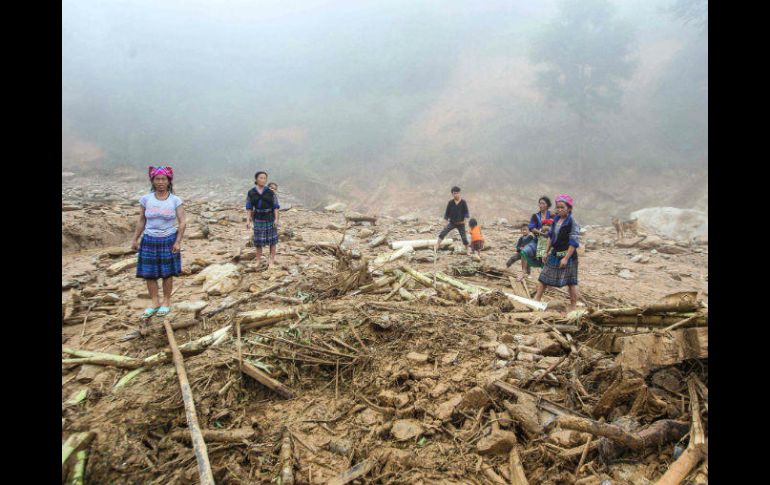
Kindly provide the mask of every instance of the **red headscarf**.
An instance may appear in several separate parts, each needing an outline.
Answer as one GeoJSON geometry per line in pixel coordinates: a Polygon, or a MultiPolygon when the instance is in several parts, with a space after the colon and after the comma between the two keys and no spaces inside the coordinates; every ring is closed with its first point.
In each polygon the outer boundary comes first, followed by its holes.
{"type": "Polygon", "coordinates": [[[159,175],[163,175],[167,176],[169,180],[173,180],[173,169],[169,166],[158,166],[160,167],[149,166],[148,172],[150,180],[159,175]]]}
{"type": "Polygon", "coordinates": [[[564,202],[571,207],[573,207],[574,203],[573,198],[566,194],[559,194],[561,195],[557,195],[555,199],[555,203],[559,202],[560,201],[564,202]]]}

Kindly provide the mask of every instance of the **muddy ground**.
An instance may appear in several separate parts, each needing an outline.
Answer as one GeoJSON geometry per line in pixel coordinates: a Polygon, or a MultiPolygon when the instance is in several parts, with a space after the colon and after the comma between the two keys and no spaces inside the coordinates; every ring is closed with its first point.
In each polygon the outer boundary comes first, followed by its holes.
{"type": "MultiPolygon", "coordinates": [[[[517,294],[508,277],[521,274],[518,263],[507,272],[504,265],[518,237],[517,221],[481,221],[488,247],[479,263],[464,255],[456,240],[455,251],[422,250],[377,267],[372,260],[391,251],[387,245],[369,248],[368,241],[387,230],[389,241],[435,238],[442,226],[438,219],[399,220],[389,217],[345,228],[344,213],[305,209],[289,194],[282,195],[282,235],[276,266],[268,270],[255,261],[242,207],[242,188],[202,183],[176,189],[186,203],[189,221],[183,248],[183,276],[175,279],[174,310],[166,319],[177,324],[192,324],[174,332],[179,346],[246,318],[239,313],[261,309],[298,309],[288,318],[244,331],[241,341],[242,358],[287,386],[295,396],[287,400],[240,372],[234,335],[184,358],[201,427],[207,430],[238,430],[243,435],[208,442],[208,454],[217,483],[279,483],[281,437],[290,436],[294,483],[324,483],[358,463],[367,465],[366,474],[349,483],[495,483],[495,474],[509,482],[508,452],[483,452],[493,425],[514,434],[528,483],[655,483],[674,460],[675,446],[686,447],[689,439],[683,436],[641,450],[590,448],[576,476],[580,450],[588,435],[574,431],[532,428],[511,414],[510,404],[523,404],[527,397],[504,392],[495,382],[508,383],[580,416],[620,423],[630,419],[630,431],[666,419],[690,423],[689,376],[708,386],[707,363],[702,352],[665,365],[632,365],[614,346],[599,343],[605,334],[651,335],[647,326],[602,327],[563,312],[566,292],[548,290],[546,313],[500,301],[485,305],[449,290],[439,292],[405,276],[404,289],[355,294],[358,286],[380,280],[406,265],[429,276],[440,271],[466,283],[517,294]],[[217,291],[194,281],[205,268],[231,262],[238,272],[217,291]],[[218,304],[247,296],[251,300],[206,317],[218,304]],[[325,250],[312,244],[343,242],[343,250],[325,250]],[[607,404],[607,394],[624,385],[629,388],[607,404]],[[206,302],[204,309],[183,309],[188,302],[206,302]],[[260,294],[281,282],[284,287],[260,294]]],[[[150,303],[144,282],[134,277],[134,268],[113,266],[136,257],[127,250],[145,183],[135,179],[95,183],[73,178],[63,183],[62,244],[63,359],[72,358],[72,348],[142,358],[169,349],[159,317],[144,325],[138,317],[150,303]],[[146,335],[128,339],[140,328],[146,335]]],[[[126,383],[119,382],[130,370],[109,365],[62,364],[62,438],[84,431],[94,431],[85,474],[89,483],[198,483],[196,460],[189,439],[181,392],[173,364],[169,362],[148,368],[126,383]]],[[[581,311],[591,312],[599,308],[644,307],[674,292],[695,292],[705,308],[708,301],[708,247],[648,237],[649,248],[619,247],[610,227],[586,226],[580,258],[581,311]]],[[[701,484],[707,475],[707,460],[688,479],[701,484]]],[[[544,426],[555,417],[545,415],[539,403],[536,421],[544,426]]],[[[530,297],[539,270],[526,279],[530,297]]]]}

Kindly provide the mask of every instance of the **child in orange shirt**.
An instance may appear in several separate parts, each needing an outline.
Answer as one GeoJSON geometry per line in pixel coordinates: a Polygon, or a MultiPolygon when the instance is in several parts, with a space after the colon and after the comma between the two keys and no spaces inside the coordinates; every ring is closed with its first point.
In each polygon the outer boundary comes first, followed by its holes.
{"type": "Polygon", "coordinates": [[[476,220],[472,218],[469,221],[470,232],[471,238],[471,248],[474,253],[476,253],[477,258],[480,259],[480,252],[484,246],[484,239],[481,233],[481,228],[478,224],[476,220]]]}

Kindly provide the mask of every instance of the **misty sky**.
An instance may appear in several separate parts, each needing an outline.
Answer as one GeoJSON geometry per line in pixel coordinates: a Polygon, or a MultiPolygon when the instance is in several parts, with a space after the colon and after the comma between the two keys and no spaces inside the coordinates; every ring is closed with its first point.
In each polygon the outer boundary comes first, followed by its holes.
{"type": "MultiPolygon", "coordinates": [[[[568,156],[570,118],[566,109],[544,98],[534,84],[536,67],[528,60],[533,36],[558,13],[557,2],[549,1],[261,1],[144,0],[116,1],[63,0],[62,5],[62,113],[63,161],[100,161],[141,166],[161,161],[179,166],[202,167],[259,162],[312,168],[361,164],[379,168],[406,164],[462,164],[469,160],[511,165],[568,156]]],[[[615,1],[618,17],[634,25],[634,76],[624,85],[623,108],[597,124],[596,147],[610,162],[625,163],[642,156],[672,164],[707,161],[707,39],[663,10],[672,0],[615,1]],[[693,94],[693,85],[704,86],[697,98],[693,94]],[[697,127],[686,133],[680,132],[680,126],[697,127]]]]}

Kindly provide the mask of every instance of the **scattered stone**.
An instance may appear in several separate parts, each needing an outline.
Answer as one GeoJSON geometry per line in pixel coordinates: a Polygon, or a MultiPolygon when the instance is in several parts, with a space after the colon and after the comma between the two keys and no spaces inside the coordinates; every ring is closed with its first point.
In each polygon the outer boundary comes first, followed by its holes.
{"type": "Polygon", "coordinates": [[[516,443],[516,437],[513,432],[501,430],[497,430],[482,438],[477,443],[477,453],[481,455],[490,455],[507,454],[516,443]]]}
{"type": "Polygon", "coordinates": [[[449,352],[442,357],[441,362],[444,365],[448,365],[456,363],[459,353],[456,351],[452,351],[454,352],[449,352]]]}
{"type": "Polygon", "coordinates": [[[424,431],[424,430],[420,422],[414,419],[401,419],[394,422],[392,427],[389,433],[398,441],[403,441],[415,438],[421,435],[424,431]]]}
{"type": "Polygon", "coordinates": [[[449,391],[449,385],[443,382],[439,382],[430,392],[430,396],[435,399],[439,397],[444,394],[448,389],[449,391]]]}
{"type": "Polygon", "coordinates": [[[374,231],[370,229],[366,228],[362,229],[358,232],[358,237],[363,239],[371,237],[374,233],[374,231]]]}
{"type": "Polygon", "coordinates": [[[406,359],[419,363],[424,363],[428,361],[428,355],[415,352],[411,352],[406,355],[406,359]]]}
{"type": "Polygon", "coordinates": [[[415,222],[419,219],[416,215],[412,214],[406,214],[408,215],[403,215],[398,217],[397,220],[401,223],[408,223],[415,222]]]}
{"type": "Polygon", "coordinates": [[[668,272],[669,276],[676,281],[681,281],[681,279],[680,275],[676,272],[668,272]]]}
{"type": "Polygon", "coordinates": [[[618,274],[619,277],[627,280],[631,280],[636,278],[636,276],[628,269],[623,268],[618,274]]]}
{"type": "Polygon", "coordinates": [[[442,421],[446,421],[450,419],[458,405],[463,401],[463,395],[455,395],[455,396],[444,402],[436,408],[435,417],[442,421]]]}
{"type": "Polygon", "coordinates": [[[90,382],[100,373],[105,370],[104,366],[85,364],[80,366],[80,369],[76,377],[76,380],[81,383],[86,383],[90,382]]]}
{"type": "Polygon", "coordinates": [[[384,406],[390,407],[401,408],[405,406],[409,403],[410,399],[408,394],[404,393],[397,393],[391,390],[383,390],[377,395],[378,402],[384,406]]]}
{"type": "Polygon", "coordinates": [[[507,360],[512,358],[513,356],[512,352],[509,349],[507,345],[501,343],[497,347],[495,351],[496,355],[501,359],[503,359],[507,360]]]}

